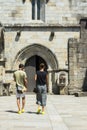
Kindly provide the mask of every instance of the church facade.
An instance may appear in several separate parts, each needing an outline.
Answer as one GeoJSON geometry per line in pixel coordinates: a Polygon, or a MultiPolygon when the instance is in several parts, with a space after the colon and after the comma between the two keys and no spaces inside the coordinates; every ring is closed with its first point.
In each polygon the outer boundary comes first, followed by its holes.
{"type": "MultiPolygon", "coordinates": [[[[77,61],[78,57],[75,57],[77,53],[74,52],[75,48],[73,48],[71,44],[72,42],[72,45],[76,38],[76,47],[78,43],[79,45],[79,40],[81,37],[81,27],[80,20],[84,17],[86,17],[87,8],[87,4],[86,0],[82,1],[83,0],[61,0],[63,1],[57,0],[0,0],[0,83],[3,84],[10,84],[10,90],[13,94],[15,91],[15,86],[13,80],[13,72],[18,69],[18,65],[22,62],[25,66],[25,70],[27,74],[28,78],[28,92],[32,92],[34,87],[36,86],[36,84],[34,80],[34,76],[36,72],[39,68],[39,63],[44,62],[46,66],[46,70],[48,71],[49,79],[49,88],[48,92],[50,93],[59,94],[71,94],[75,92],[79,91],[78,86],[79,85],[77,82],[78,78],[77,67],[78,69],[77,62],[74,61],[77,61]]],[[[81,77],[81,78],[83,82],[84,77],[85,76],[81,77]]],[[[80,91],[82,91],[81,86],[80,87],[80,91]]],[[[83,75],[85,74],[85,68],[83,75]]],[[[80,58],[80,53],[79,56],[80,58]]],[[[83,68],[82,71],[83,73],[83,68]]]]}

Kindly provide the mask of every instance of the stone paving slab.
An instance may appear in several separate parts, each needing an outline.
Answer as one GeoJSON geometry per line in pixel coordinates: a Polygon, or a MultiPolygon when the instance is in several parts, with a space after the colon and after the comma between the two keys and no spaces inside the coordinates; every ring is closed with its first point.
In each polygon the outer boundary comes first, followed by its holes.
{"type": "Polygon", "coordinates": [[[77,97],[65,95],[48,95],[47,102],[46,110],[46,114],[45,115],[37,114],[36,113],[37,108],[35,95],[26,95],[26,100],[25,113],[20,114],[17,114],[17,110],[16,99],[15,95],[11,95],[13,96],[8,96],[0,97],[0,130],[87,130],[87,97],[77,97]]]}

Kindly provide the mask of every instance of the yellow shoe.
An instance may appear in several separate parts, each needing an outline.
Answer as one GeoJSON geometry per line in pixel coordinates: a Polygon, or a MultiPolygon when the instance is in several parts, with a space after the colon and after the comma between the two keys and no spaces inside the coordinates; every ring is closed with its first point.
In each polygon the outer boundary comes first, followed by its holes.
{"type": "Polygon", "coordinates": [[[38,115],[41,111],[40,107],[37,111],[37,113],[38,115]]]}
{"type": "Polygon", "coordinates": [[[43,111],[40,113],[43,115],[46,113],[43,111]]]}
{"type": "Polygon", "coordinates": [[[24,113],[25,110],[23,109],[22,108],[21,113],[24,113]]]}
{"type": "Polygon", "coordinates": [[[21,114],[21,111],[19,109],[18,114],[21,114]]]}

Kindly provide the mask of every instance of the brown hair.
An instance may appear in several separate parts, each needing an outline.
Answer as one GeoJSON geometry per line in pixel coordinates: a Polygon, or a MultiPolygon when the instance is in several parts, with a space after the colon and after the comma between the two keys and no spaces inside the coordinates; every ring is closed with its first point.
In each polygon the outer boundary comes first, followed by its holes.
{"type": "Polygon", "coordinates": [[[24,65],[23,64],[19,64],[19,68],[24,68],[24,65]]]}
{"type": "Polygon", "coordinates": [[[45,64],[43,63],[40,64],[40,69],[45,68],[45,64]]]}

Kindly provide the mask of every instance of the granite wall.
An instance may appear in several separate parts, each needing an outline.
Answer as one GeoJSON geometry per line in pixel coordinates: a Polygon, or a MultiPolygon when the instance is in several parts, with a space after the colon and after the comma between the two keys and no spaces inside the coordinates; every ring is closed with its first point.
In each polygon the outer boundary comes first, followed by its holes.
{"type": "Polygon", "coordinates": [[[69,92],[71,94],[76,93],[84,91],[87,91],[87,18],[83,18],[82,20],[81,18],[80,24],[81,26],[80,39],[69,39],[69,83],[70,81],[69,92]]]}

